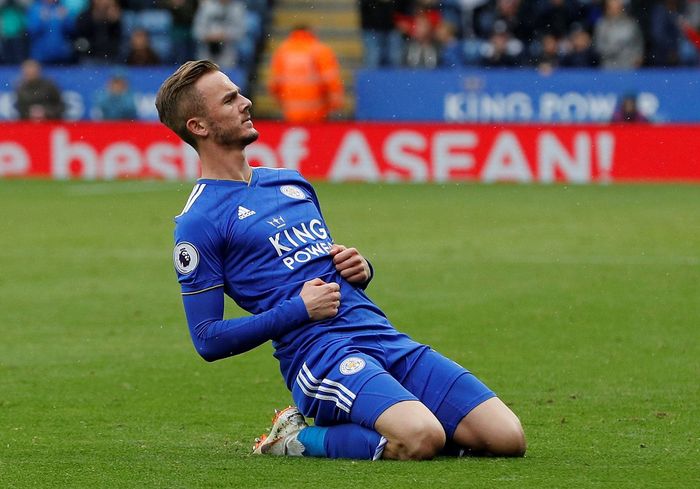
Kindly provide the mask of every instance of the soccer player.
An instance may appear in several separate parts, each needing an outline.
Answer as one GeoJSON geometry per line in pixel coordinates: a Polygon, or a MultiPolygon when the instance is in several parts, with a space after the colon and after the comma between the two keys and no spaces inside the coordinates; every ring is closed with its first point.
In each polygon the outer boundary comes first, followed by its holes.
{"type": "Polygon", "coordinates": [[[254,453],[364,459],[429,459],[441,453],[522,456],[525,451],[525,438],[518,418],[495,394],[466,369],[396,330],[381,310],[364,293],[374,273],[369,263],[356,249],[335,243],[324,219],[314,189],[296,170],[249,167],[244,149],[258,138],[250,113],[251,103],[233,82],[212,61],[187,61],[161,85],[155,102],[162,122],[198,151],[202,173],[180,214],[176,217],[174,260],[191,337],[198,353],[208,362],[239,354],[272,340],[282,374],[296,404],[276,414],[271,432],[256,443],[254,453]],[[224,320],[224,293],[252,315],[224,320]],[[314,426],[307,426],[304,416],[314,419],[314,426]]]}

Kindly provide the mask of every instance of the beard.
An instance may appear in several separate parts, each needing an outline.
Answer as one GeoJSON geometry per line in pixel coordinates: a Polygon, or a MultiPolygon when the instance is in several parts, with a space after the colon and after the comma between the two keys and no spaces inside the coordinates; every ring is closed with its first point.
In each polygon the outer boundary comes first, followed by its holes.
{"type": "Polygon", "coordinates": [[[228,147],[238,147],[243,148],[257,140],[259,136],[258,131],[254,128],[242,134],[232,130],[225,128],[218,124],[210,120],[211,130],[212,137],[217,144],[228,147]]]}
{"type": "Polygon", "coordinates": [[[244,147],[256,141],[259,137],[259,133],[257,130],[253,128],[248,134],[241,138],[241,142],[244,147]]]}

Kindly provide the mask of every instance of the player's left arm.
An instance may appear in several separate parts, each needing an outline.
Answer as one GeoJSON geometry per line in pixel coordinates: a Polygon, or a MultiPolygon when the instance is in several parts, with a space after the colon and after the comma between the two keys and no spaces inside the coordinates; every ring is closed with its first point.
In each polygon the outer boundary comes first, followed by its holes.
{"type": "Polygon", "coordinates": [[[349,248],[343,245],[337,244],[333,244],[329,254],[332,258],[336,269],[340,274],[344,278],[350,283],[364,289],[366,288],[373,277],[373,269],[369,261],[362,256],[356,248],[351,247],[349,248]]]}

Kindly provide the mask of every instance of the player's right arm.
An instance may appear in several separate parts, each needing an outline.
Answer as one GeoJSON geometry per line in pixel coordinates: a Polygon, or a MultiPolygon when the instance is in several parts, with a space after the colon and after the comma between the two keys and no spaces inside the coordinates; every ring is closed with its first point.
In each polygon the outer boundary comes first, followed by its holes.
{"type": "Polygon", "coordinates": [[[219,229],[204,215],[193,209],[176,217],[174,263],[181,289],[184,307],[191,338],[198,353],[207,361],[213,361],[245,352],[271,339],[280,337],[286,332],[310,320],[301,296],[285,301],[273,309],[248,317],[224,320],[224,267],[227,251],[226,241],[219,229]]]}
{"type": "Polygon", "coordinates": [[[207,361],[213,361],[242,353],[258,346],[269,340],[279,338],[291,330],[308,322],[330,318],[337,314],[340,303],[339,285],[335,283],[326,283],[317,278],[305,283],[298,297],[283,302],[276,307],[265,312],[241,318],[223,319],[224,307],[224,296],[222,288],[209,289],[197,294],[183,295],[183,301],[191,338],[198,353],[207,361]]]}
{"type": "Polygon", "coordinates": [[[308,322],[328,318],[337,314],[340,299],[339,284],[328,284],[317,278],[304,284],[299,295],[283,302],[264,312],[241,318],[223,319],[224,309],[224,265],[227,251],[226,240],[218,228],[203,215],[191,209],[176,219],[175,239],[176,243],[173,255],[174,263],[182,290],[183,302],[191,337],[197,351],[207,362],[239,354],[254,348],[269,340],[280,338],[292,330],[308,322]]]}

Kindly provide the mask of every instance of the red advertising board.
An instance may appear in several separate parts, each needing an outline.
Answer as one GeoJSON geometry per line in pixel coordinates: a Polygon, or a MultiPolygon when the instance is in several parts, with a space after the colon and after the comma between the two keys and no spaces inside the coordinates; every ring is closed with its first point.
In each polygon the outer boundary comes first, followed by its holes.
{"type": "MultiPolygon", "coordinates": [[[[337,181],[398,181],[565,182],[574,183],[638,181],[677,181],[700,182],[700,125],[647,125],[553,126],[510,125],[502,126],[443,124],[332,123],[306,126],[295,126],[260,120],[256,125],[261,134],[260,139],[246,150],[250,164],[299,169],[307,178],[337,181]]],[[[199,174],[197,153],[158,123],[85,123],[66,124],[0,123],[0,177],[43,177],[61,179],[107,179],[130,178],[193,179],[199,174]]]]}

